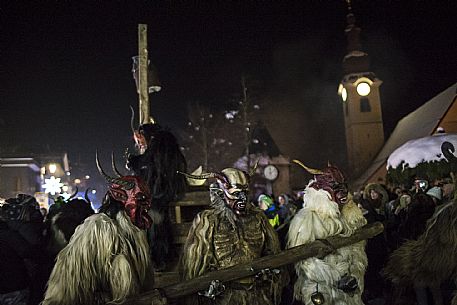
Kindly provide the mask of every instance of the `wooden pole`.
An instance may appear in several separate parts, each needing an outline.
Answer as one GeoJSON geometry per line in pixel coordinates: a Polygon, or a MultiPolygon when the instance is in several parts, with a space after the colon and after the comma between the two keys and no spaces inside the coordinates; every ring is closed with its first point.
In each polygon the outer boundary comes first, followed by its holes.
{"type": "Polygon", "coordinates": [[[150,122],[150,110],[148,90],[148,61],[147,28],[147,24],[138,24],[138,52],[139,58],[138,67],[139,71],[138,78],[139,108],[139,118],[140,124],[145,124],[150,122]]]}
{"type": "MultiPolygon", "coordinates": [[[[309,244],[298,246],[281,252],[277,254],[260,258],[248,263],[238,265],[222,270],[210,272],[202,276],[176,284],[165,287],[159,291],[166,299],[172,299],[181,297],[205,290],[213,280],[218,280],[224,283],[256,274],[262,270],[267,268],[274,269],[312,257],[322,258],[339,248],[350,245],[375,236],[379,234],[384,230],[383,225],[379,222],[364,226],[349,237],[333,236],[325,240],[317,240],[309,244]]],[[[153,304],[158,295],[158,291],[154,290],[140,295],[125,302],[124,305],[147,305],[153,304]]]]}

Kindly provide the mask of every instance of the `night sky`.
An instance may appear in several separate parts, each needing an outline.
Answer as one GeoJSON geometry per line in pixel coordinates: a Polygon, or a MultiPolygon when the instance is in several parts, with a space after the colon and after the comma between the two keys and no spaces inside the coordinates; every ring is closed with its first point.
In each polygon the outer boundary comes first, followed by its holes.
{"type": "MultiPolygon", "coordinates": [[[[341,62],[346,50],[345,25],[346,1],[215,1],[211,4],[201,1],[5,1],[0,3],[0,143],[2,150],[51,151],[55,149],[68,151],[70,159],[91,163],[97,147],[107,159],[112,149],[119,155],[132,141],[129,124],[129,104],[137,108],[138,99],[131,71],[131,57],[137,54],[137,27],[139,23],[148,24],[149,59],[157,66],[163,87],[162,91],[150,96],[152,114],[158,122],[169,127],[176,133],[186,124],[187,104],[196,101],[221,105],[240,93],[240,76],[248,75],[257,81],[264,100],[262,108],[268,123],[288,134],[288,141],[292,141],[307,163],[318,164],[324,159],[341,159],[341,140],[344,136],[342,111],[337,89],[342,73],[341,62]]],[[[352,2],[357,23],[362,29],[362,46],[371,58],[372,71],[382,80],[381,94],[386,134],[390,133],[399,119],[457,81],[457,50],[456,1],[365,1],[352,2]]]]}

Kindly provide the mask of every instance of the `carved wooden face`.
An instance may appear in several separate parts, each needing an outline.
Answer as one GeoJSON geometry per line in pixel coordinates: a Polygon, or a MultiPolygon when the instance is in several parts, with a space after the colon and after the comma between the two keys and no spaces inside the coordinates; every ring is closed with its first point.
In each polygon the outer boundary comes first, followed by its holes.
{"type": "Polygon", "coordinates": [[[141,154],[145,152],[147,148],[147,142],[146,138],[142,132],[135,131],[134,133],[134,137],[135,143],[139,150],[141,154]]]}
{"type": "Polygon", "coordinates": [[[348,189],[345,180],[344,176],[338,168],[333,166],[329,166],[322,171],[323,173],[315,176],[315,182],[310,186],[316,189],[322,189],[328,192],[331,196],[333,201],[340,205],[346,204],[348,197],[348,189]]]}
{"type": "Polygon", "coordinates": [[[149,189],[145,182],[137,176],[125,176],[117,179],[130,183],[134,187],[127,187],[122,184],[113,183],[109,189],[109,193],[112,198],[122,203],[126,212],[134,225],[141,229],[149,229],[152,224],[152,220],[148,214],[148,211],[151,206],[151,197],[149,189]]]}
{"type": "Polygon", "coordinates": [[[244,172],[233,168],[229,168],[222,171],[223,175],[227,178],[225,182],[218,179],[219,185],[224,192],[224,198],[227,205],[234,213],[241,216],[246,214],[247,204],[248,203],[249,185],[248,180],[244,172]]]}

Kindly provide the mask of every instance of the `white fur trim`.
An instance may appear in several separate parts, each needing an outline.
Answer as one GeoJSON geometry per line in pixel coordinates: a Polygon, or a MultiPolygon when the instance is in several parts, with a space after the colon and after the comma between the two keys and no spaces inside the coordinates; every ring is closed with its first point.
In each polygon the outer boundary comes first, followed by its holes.
{"type": "MultiPolygon", "coordinates": [[[[299,262],[295,265],[298,278],[294,288],[294,297],[307,305],[312,305],[310,295],[317,290],[315,285],[319,282],[319,290],[324,296],[328,304],[362,305],[361,295],[364,285],[364,275],[367,264],[367,258],[364,250],[365,242],[361,242],[337,250],[333,253],[321,259],[313,257],[299,262]],[[360,288],[353,297],[336,288],[337,281],[346,274],[356,277],[360,288]]],[[[350,236],[357,229],[367,223],[360,210],[351,200],[343,207],[341,213],[337,204],[332,201],[328,192],[321,190],[316,190],[308,186],[305,190],[304,201],[304,208],[297,213],[291,222],[288,235],[288,248],[312,242],[317,239],[324,239],[334,235],[350,236]]]]}

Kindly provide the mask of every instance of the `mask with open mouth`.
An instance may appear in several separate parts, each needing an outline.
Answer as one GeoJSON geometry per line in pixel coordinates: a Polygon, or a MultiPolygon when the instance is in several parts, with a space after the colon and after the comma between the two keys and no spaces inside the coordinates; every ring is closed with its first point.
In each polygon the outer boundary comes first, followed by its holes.
{"type": "Polygon", "coordinates": [[[249,176],[243,171],[233,168],[226,168],[217,176],[216,176],[219,188],[223,191],[224,196],[224,200],[227,206],[237,215],[242,216],[246,215],[247,209],[248,198],[249,188],[249,176]]]}
{"type": "Polygon", "coordinates": [[[236,214],[241,216],[246,214],[246,207],[248,200],[248,190],[242,186],[235,186],[235,187],[227,189],[221,189],[224,191],[225,203],[226,201],[228,207],[236,214]]]}
{"type": "Polygon", "coordinates": [[[219,192],[227,207],[231,209],[235,214],[241,216],[246,215],[247,211],[249,188],[249,179],[251,175],[253,175],[257,166],[258,161],[251,170],[249,174],[247,172],[233,168],[227,168],[220,172],[208,173],[200,175],[195,175],[179,172],[189,178],[196,179],[200,179],[217,178],[217,183],[215,189],[219,192]]]}
{"type": "Polygon", "coordinates": [[[113,158],[113,169],[117,176],[118,177],[111,177],[104,172],[100,164],[97,153],[96,158],[96,165],[101,175],[110,183],[107,195],[111,198],[120,203],[134,225],[141,229],[149,229],[152,224],[152,220],[148,213],[148,211],[151,205],[151,196],[149,188],[145,182],[139,176],[124,176],[119,173],[114,163],[114,155],[113,158]]]}
{"type": "Polygon", "coordinates": [[[125,211],[134,225],[141,229],[149,229],[152,224],[152,220],[149,215],[148,211],[151,205],[151,196],[148,188],[142,179],[136,176],[122,176],[124,177],[118,178],[120,183],[115,182],[111,184],[108,191],[110,196],[121,203],[124,207],[125,211]]]}
{"type": "Polygon", "coordinates": [[[333,201],[340,205],[346,204],[348,199],[348,190],[344,175],[337,167],[330,164],[322,170],[318,170],[307,167],[297,160],[292,160],[301,166],[310,173],[314,175],[314,182],[309,185],[317,190],[322,189],[328,192],[332,198],[333,201]]]}

